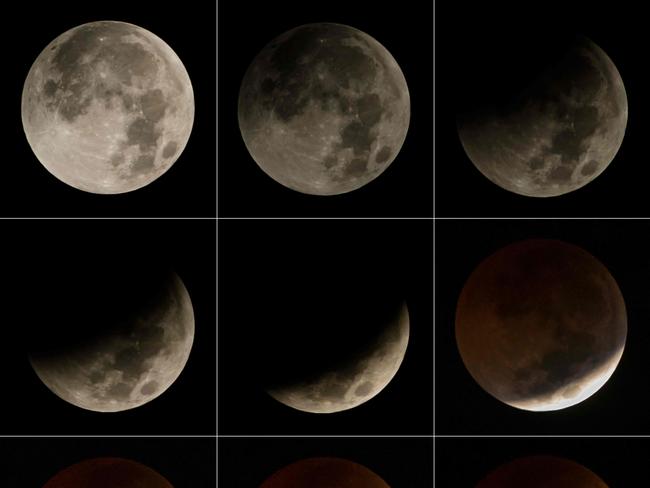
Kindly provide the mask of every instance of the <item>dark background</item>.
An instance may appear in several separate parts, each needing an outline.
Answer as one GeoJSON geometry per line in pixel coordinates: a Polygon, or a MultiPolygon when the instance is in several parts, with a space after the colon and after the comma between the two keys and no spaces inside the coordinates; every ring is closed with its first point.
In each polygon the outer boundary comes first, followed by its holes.
{"type": "Polygon", "coordinates": [[[1,263],[4,348],[0,361],[4,374],[5,400],[1,409],[0,434],[32,435],[148,435],[213,435],[216,430],[216,355],[215,222],[210,220],[112,220],[8,220],[3,223],[2,259],[1,263]],[[139,291],[130,281],[147,284],[147,279],[135,281],[133,277],[159,270],[173,269],[182,280],[192,300],[195,322],[195,335],[192,350],[185,368],[175,382],[157,398],[135,409],[112,413],[99,413],[79,408],[59,398],[44,385],[32,369],[28,357],[29,350],[47,338],[57,342],[62,334],[100,327],[105,315],[112,313],[111,306],[139,296],[139,291]]]}
{"type": "Polygon", "coordinates": [[[219,434],[239,435],[390,434],[413,434],[430,435],[432,431],[433,333],[432,274],[432,222],[424,220],[221,220],[219,224],[219,434]],[[339,350],[367,335],[374,325],[367,315],[389,300],[402,297],[406,300],[410,318],[410,337],[404,361],[392,381],[374,398],[352,409],[330,414],[307,413],[285,406],[265,393],[264,379],[269,372],[291,370],[300,374],[311,356],[336,357],[339,350]],[[304,359],[293,364],[286,359],[300,353],[304,359]]]}
{"type": "Polygon", "coordinates": [[[647,195],[647,180],[650,175],[650,165],[644,163],[647,126],[641,112],[650,102],[645,88],[650,82],[650,75],[638,53],[638,41],[635,33],[644,28],[643,7],[632,2],[623,2],[616,5],[580,1],[568,2],[553,1],[522,4],[514,1],[492,2],[439,2],[436,6],[436,75],[435,84],[436,106],[435,176],[436,182],[436,215],[442,217],[604,217],[649,216],[650,212],[647,195]],[[561,196],[545,198],[526,197],[504,190],[490,181],[477,170],[463,150],[456,128],[456,114],[490,98],[504,99],[517,90],[575,35],[587,36],[604,50],[618,68],[627,92],[629,112],[626,134],[619,152],[608,168],[594,180],[582,188],[561,196]]]}
{"type": "Polygon", "coordinates": [[[578,463],[595,473],[608,487],[641,486],[647,477],[647,460],[650,453],[650,440],[643,438],[589,438],[437,438],[435,445],[435,478],[438,485],[459,488],[473,488],[489,473],[502,465],[519,458],[528,456],[545,455],[564,458],[578,463]]]}
{"type": "Polygon", "coordinates": [[[214,488],[216,484],[216,439],[207,438],[39,438],[2,438],[0,442],[0,454],[3,460],[3,468],[0,472],[0,483],[7,487],[41,487],[51,478],[63,469],[82,461],[98,457],[117,457],[137,462],[155,470],[166,479],[176,488],[214,488]]]}
{"type": "Polygon", "coordinates": [[[370,469],[383,479],[392,488],[429,488],[433,485],[433,438],[219,438],[219,485],[235,488],[248,488],[259,487],[264,480],[280,469],[294,462],[311,457],[338,457],[358,463],[370,469]]]}
{"type": "Polygon", "coordinates": [[[38,2],[38,15],[34,14],[34,5],[18,1],[12,8],[11,22],[22,25],[18,43],[14,29],[4,29],[0,35],[4,45],[11,46],[6,53],[1,83],[6,102],[3,109],[4,143],[3,187],[0,193],[0,216],[73,216],[105,217],[112,216],[210,217],[216,215],[216,122],[215,118],[216,50],[215,2],[194,2],[190,8],[169,9],[152,0],[138,1],[117,0],[109,2],[86,2],[79,9],[76,2],[52,3],[38,2]],[[151,184],[132,192],[116,195],[98,195],[78,190],[58,180],[45,169],[32,152],[24,134],[21,119],[21,100],[23,84],[32,63],[49,42],[67,30],[83,23],[98,20],[117,20],[132,23],[149,30],[169,44],[185,65],[193,86],[195,101],[195,116],[193,129],[186,148],[171,168],[151,184]]]}
{"type": "Polygon", "coordinates": [[[535,434],[612,434],[650,434],[650,420],[647,414],[647,405],[650,400],[647,369],[650,340],[650,303],[648,296],[650,221],[640,220],[437,220],[436,225],[436,337],[435,354],[436,434],[502,434],[530,435],[535,434]],[[530,238],[553,238],[577,245],[593,255],[607,267],[619,286],[625,301],[628,315],[628,334],[623,356],[613,375],[601,389],[585,401],[566,409],[550,412],[530,412],[511,407],[495,399],[480,387],[465,368],[457,349],[454,330],[456,305],[461,290],[472,271],[487,257],[508,244],[530,238]]]}
{"type": "Polygon", "coordinates": [[[367,0],[351,2],[342,0],[324,2],[222,2],[219,6],[219,149],[219,215],[224,217],[243,216],[261,217],[268,216],[381,216],[433,216],[433,182],[432,143],[433,15],[431,2],[414,2],[407,8],[384,8],[367,0]],[[411,99],[411,121],[405,142],[398,156],[383,174],[363,187],[346,194],[331,196],[306,195],[285,187],[266,175],[248,153],[238,128],[237,105],[240,85],[246,70],[257,54],[275,37],[297,26],[315,22],[331,22],[349,25],[367,33],[384,45],[400,65],[407,82],[411,99]]]}

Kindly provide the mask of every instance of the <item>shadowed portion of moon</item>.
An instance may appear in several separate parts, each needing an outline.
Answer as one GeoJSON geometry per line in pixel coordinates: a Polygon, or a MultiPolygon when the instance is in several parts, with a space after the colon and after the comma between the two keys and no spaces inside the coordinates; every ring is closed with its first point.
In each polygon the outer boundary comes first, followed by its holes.
{"type": "Polygon", "coordinates": [[[333,361],[323,361],[319,364],[307,369],[311,371],[296,381],[277,384],[268,389],[269,394],[275,399],[288,406],[302,411],[314,413],[331,413],[349,409],[366,402],[381,392],[397,373],[405,355],[409,337],[409,318],[406,303],[401,303],[392,314],[384,318],[383,326],[379,327],[377,332],[358,348],[342,358],[332,353],[333,361]]]}
{"type": "Polygon", "coordinates": [[[88,192],[108,194],[128,192],[149,184],[168,170],[179,157],[189,139],[194,117],[193,91],[189,77],[181,61],[167,44],[149,31],[128,23],[103,21],[84,24],[61,34],[45,48],[32,65],[23,88],[22,105],[23,126],[29,143],[40,162],[57,178],[74,187],[88,192]]]}
{"type": "Polygon", "coordinates": [[[584,186],[603,172],[615,157],[622,143],[626,127],[628,110],[625,88],[617,68],[604,51],[589,39],[579,38],[565,49],[561,56],[550,66],[543,66],[544,72],[521,93],[505,103],[502,99],[498,105],[490,104],[462,114],[458,118],[459,135],[467,155],[480,172],[498,186],[515,193],[535,197],[547,197],[565,194],[584,186]]]}
{"type": "Polygon", "coordinates": [[[525,410],[541,411],[562,409],[583,401],[601,388],[613,373],[623,353],[627,331],[626,309],[622,294],[610,273],[597,259],[579,247],[556,240],[533,239],[515,243],[501,249],[481,263],[469,277],[459,297],[456,313],[456,338],[462,360],[470,373],[483,389],[506,404],[525,410]]]}
{"type": "Polygon", "coordinates": [[[594,473],[580,464],[566,459],[549,456],[531,456],[529,457],[521,458],[503,465],[492,472],[477,484],[477,488],[545,488],[549,487],[558,488],[608,488],[606,484],[594,473]]]}
{"type": "Polygon", "coordinates": [[[161,395],[177,379],[188,360],[194,337],[194,315],[189,295],[180,278],[174,273],[138,273],[125,268],[115,271],[95,270],[77,277],[77,284],[55,293],[50,302],[42,305],[51,310],[52,329],[32,339],[31,363],[38,376],[49,389],[65,401],[82,408],[99,412],[114,412],[138,407],[161,395]]]}
{"type": "Polygon", "coordinates": [[[389,488],[388,484],[376,474],[364,466],[346,459],[322,457],[323,458],[308,458],[289,465],[281,469],[269,477],[261,484],[260,488],[329,488],[333,487],[342,488],[389,488]]]}
{"type": "Polygon", "coordinates": [[[170,482],[151,468],[130,460],[115,458],[96,458],[83,461],[66,468],[50,479],[42,488],[173,488],[170,482]]]}
{"type": "Polygon", "coordinates": [[[283,34],[269,43],[256,57],[247,71],[242,82],[239,99],[239,125],[246,147],[261,169],[278,182],[296,191],[318,195],[333,195],[352,191],[368,183],[384,171],[396,157],[406,137],[410,115],[410,99],[406,81],[397,63],[388,51],[372,37],[354,28],[338,24],[320,23],[300,26],[283,34]]]}

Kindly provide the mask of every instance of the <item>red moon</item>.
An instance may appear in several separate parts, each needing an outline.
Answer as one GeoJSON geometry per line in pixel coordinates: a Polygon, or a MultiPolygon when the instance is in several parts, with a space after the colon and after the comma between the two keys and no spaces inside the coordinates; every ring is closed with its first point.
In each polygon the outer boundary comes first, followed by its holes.
{"type": "Polygon", "coordinates": [[[263,482],[260,488],[390,488],[388,484],[376,474],[367,468],[354,462],[337,458],[309,458],[291,464],[279,470],[263,482]]]}
{"type": "Polygon", "coordinates": [[[555,240],[533,239],[508,245],[483,261],[469,277],[459,297],[456,313],[456,340],[461,357],[470,374],[484,390],[502,402],[517,408],[534,411],[558,410],[577,404],[592,395],[603,386],[613,373],[623,353],[627,332],[627,319],[624,299],[616,282],[605,266],[589,253],[574,245],[555,240]]]}
{"type": "Polygon", "coordinates": [[[43,488],[169,488],[174,488],[165,478],[152,469],[133,461],[116,458],[97,458],[87,460],[71,466],[58,473],[45,484],[43,488]]]}
{"type": "Polygon", "coordinates": [[[566,459],[549,456],[532,456],[515,460],[498,468],[478,483],[477,488],[545,488],[549,487],[558,488],[609,488],[595,473],[577,463],[566,459]]]}

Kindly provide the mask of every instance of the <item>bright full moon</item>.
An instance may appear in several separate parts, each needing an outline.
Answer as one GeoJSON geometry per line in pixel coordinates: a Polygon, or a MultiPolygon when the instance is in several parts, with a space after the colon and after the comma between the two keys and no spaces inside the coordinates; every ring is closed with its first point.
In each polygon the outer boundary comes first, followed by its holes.
{"type": "Polygon", "coordinates": [[[168,45],[154,34],[140,27],[122,22],[102,21],[84,24],[61,34],[44,49],[31,67],[23,88],[22,103],[22,122],[27,139],[37,158],[49,172],[68,185],[91,193],[112,194],[128,192],[146,186],[167,171],[179,157],[186,145],[192,129],[194,116],[194,99],[190,79],[180,59],[168,45]]]}

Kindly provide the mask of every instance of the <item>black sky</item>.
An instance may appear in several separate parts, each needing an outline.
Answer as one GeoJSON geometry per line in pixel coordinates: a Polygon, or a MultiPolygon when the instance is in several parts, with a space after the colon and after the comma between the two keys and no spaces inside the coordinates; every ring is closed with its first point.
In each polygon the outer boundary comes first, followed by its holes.
{"type": "Polygon", "coordinates": [[[12,7],[11,22],[21,26],[19,41],[13,29],[4,29],[0,34],[1,43],[8,47],[1,82],[5,101],[3,113],[4,141],[3,189],[0,193],[0,216],[56,217],[79,216],[103,217],[110,216],[210,217],[216,215],[216,122],[215,118],[216,48],[215,4],[211,2],[196,2],[190,7],[172,9],[150,0],[136,2],[119,0],[108,2],[85,2],[82,8],[73,3],[39,3],[37,15],[33,4],[18,2],[12,7]],[[184,63],[193,85],[196,110],[193,130],[187,146],[172,168],[151,184],[136,191],[118,195],[97,195],[81,191],[62,183],[48,172],[32,153],[23,132],[20,108],[23,83],[34,60],[50,41],[67,30],[83,23],[98,20],[115,20],[133,23],[151,31],[168,43],[184,63]]]}
{"type": "Polygon", "coordinates": [[[13,220],[3,222],[5,240],[2,245],[4,258],[1,263],[5,348],[0,360],[4,375],[6,392],[11,392],[1,409],[0,435],[11,434],[95,435],[198,434],[215,434],[216,382],[216,301],[215,222],[207,220],[13,220]],[[60,399],[42,384],[31,368],[27,356],[30,346],[46,337],[56,340],[59,330],[62,334],[96,328],[104,319],[103,307],[93,307],[98,294],[105,297],[97,301],[110,309],[112,301],[133,300],[138,291],[127,283],[133,270],[144,273],[154,272],[158,269],[172,269],[180,276],[191,298],[195,317],[195,338],[187,365],[175,383],[158,398],[138,408],[116,413],[96,413],[76,407],[60,399]]]}
{"type": "Polygon", "coordinates": [[[432,268],[432,225],[430,221],[324,220],[228,220],[219,222],[219,433],[232,435],[395,434],[432,434],[432,268]],[[285,406],[266,394],[261,380],[269,370],[304,371],[303,361],[287,362],[298,351],[307,359],[311,356],[335,357],[353,341],[366,337],[374,325],[368,318],[368,312],[353,312],[360,303],[372,310],[388,300],[401,297],[406,300],[410,316],[410,338],[405,358],[397,374],[384,390],[371,400],[355,408],[334,414],[305,413],[285,406]]]}
{"type": "Polygon", "coordinates": [[[407,8],[385,8],[369,1],[350,2],[336,0],[332,2],[221,2],[219,6],[219,112],[219,215],[225,217],[304,216],[308,217],[335,216],[433,216],[432,116],[432,4],[428,2],[414,2],[407,8]],[[273,180],[262,171],[250,156],[241,137],[237,120],[237,103],[240,85],[246,69],[262,48],[275,37],[292,28],[311,22],[330,22],[346,24],[361,30],[374,37],[389,50],[400,66],[408,84],[411,100],[411,121],[406,140],[397,158],[384,173],[368,185],[347,194],[328,197],[305,195],[286,188],[273,180]]]}
{"type": "Polygon", "coordinates": [[[216,484],[216,473],[214,467],[216,455],[216,439],[207,438],[23,438],[1,438],[0,443],[0,455],[3,460],[3,468],[0,472],[0,485],[8,487],[41,487],[52,477],[65,468],[82,461],[98,457],[115,457],[127,459],[140,463],[156,471],[169,481],[176,488],[214,488],[216,484]]]}
{"type": "Polygon", "coordinates": [[[235,488],[257,487],[270,475],[289,464],[309,457],[338,457],[358,463],[372,470],[392,487],[429,488],[433,485],[433,438],[220,438],[218,447],[219,453],[219,485],[235,488]]]}
{"type": "Polygon", "coordinates": [[[650,222],[635,220],[485,220],[440,221],[436,221],[436,343],[435,350],[436,434],[514,434],[519,435],[542,434],[650,434],[650,426],[646,406],[649,401],[647,379],[647,348],[650,343],[650,335],[647,324],[650,320],[650,306],[647,298],[650,263],[647,254],[650,243],[650,222]],[[611,378],[597,393],[583,402],[569,408],[553,412],[526,412],[501,403],[482,390],[465,369],[458,352],[454,334],[455,309],[459,294],[467,278],[481,261],[505,245],[528,238],[552,238],[578,245],[601,261],[609,270],[621,289],[626,305],[628,317],[628,335],[623,357],[611,378]]]}
{"type": "Polygon", "coordinates": [[[638,38],[635,33],[644,28],[643,11],[641,6],[632,2],[603,5],[582,1],[574,2],[538,2],[523,4],[511,1],[493,3],[477,2],[438,2],[436,9],[436,140],[435,145],[436,217],[644,217],[650,215],[650,206],[647,201],[647,179],[650,174],[650,167],[644,163],[646,125],[642,113],[649,100],[644,88],[650,82],[645,64],[638,54],[638,38]],[[474,166],[463,150],[456,130],[456,115],[487,95],[506,98],[569,41],[580,35],[590,38],[606,52],[620,72],[627,93],[629,112],[626,134],[616,158],[602,174],[581,189],[559,197],[537,198],[521,196],[502,189],[483,176],[474,166]]]}

